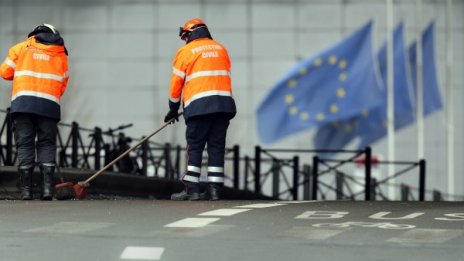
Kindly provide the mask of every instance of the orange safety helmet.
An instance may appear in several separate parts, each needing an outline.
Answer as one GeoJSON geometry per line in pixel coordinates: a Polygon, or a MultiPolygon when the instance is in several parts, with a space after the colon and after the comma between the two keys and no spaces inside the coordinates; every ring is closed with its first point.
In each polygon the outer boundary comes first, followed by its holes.
{"type": "Polygon", "coordinates": [[[206,24],[204,23],[202,19],[198,18],[195,18],[188,20],[184,25],[183,27],[179,27],[179,36],[182,40],[186,40],[189,34],[198,28],[205,27],[207,28],[206,24]]]}

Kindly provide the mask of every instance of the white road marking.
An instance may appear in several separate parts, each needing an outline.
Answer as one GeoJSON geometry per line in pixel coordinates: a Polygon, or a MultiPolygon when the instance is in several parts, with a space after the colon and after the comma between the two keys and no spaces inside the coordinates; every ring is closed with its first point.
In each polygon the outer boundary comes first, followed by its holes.
{"type": "Polygon", "coordinates": [[[297,201],[279,201],[275,203],[290,204],[294,204],[309,203],[314,203],[319,202],[321,201],[313,200],[299,200],[301,201],[295,200],[297,201]]]}
{"type": "Polygon", "coordinates": [[[201,216],[230,216],[244,212],[251,210],[252,209],[218,209],[206,212],[204,212],[197,215],[201,216]]]}
{"type": "Polygon", "coordinates": [[[391,238],[386,242],[391,242],[405,244],[430,243],[443,243],[447,241],[462,235],[464,234],[464,230],[436,229],[414,229],[407,231],[396,237],[391,238]]]}
{"type": "Polygon", "coordinates": [[[83,222],[61,222],[48,226],[44,226],[26,230],[24,232],[54,233],[65,234],[78,234],[103,228],[113,225],[115,223],[83,222]]]}
{"type": "Polygon", "coordinates": [[[142,260],[160,260],[161,256],[164,251],[164,248],[160,247],[143,247],[129,246],[124,249],[124,250],[120,256],[120,259],[142,260]]]}
{"type": "Polygon", "coordinates": [[[237,206],[237,207],[242,208],[268,208],[270,207],[283,206],[287,204],[271,203],[256,203],[258,204],[253,204],[241,206],[237,206]]]}
{"type": "Polygon", "coordinates": [[[351,229],[352,228],[336,229],[324,229],[309,227],[305,227],[298,226],[294,227],[290,228],[292,229],[286,231],[287,238],[288,237],[296,238],[300,239],[319,240],[324,240],[332,237],[346,231],[351,229]]]}
{"type": "Polygon", "coordinates": [[[221,218],[186,218],[181,220],[165,225],[165,227],[181,227],[188,228],[203,227],[208,225],[220,219],[221,218]]]}

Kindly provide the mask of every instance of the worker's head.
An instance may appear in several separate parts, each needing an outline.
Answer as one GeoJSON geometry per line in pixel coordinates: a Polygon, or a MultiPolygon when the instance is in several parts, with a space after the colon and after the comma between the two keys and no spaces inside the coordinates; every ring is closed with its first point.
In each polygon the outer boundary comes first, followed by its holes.
{"type": "Polygon", "coordinates": [[[195,39],[202,38],[208,38],[212,39],[211,35],[206,25],[201,18],[194,18],[189,20],[184,24],[184,26],[179,28],[179,37],[187,43],[195,39]]]}
{"type": "Polygon", "coordinates": [[[59,35],[59,32],[53,25],[49,24],[42,24],[37,26],[28,34],[28,38],[29,37],[36,35],[40,33],[49,33],[59,35]]]}

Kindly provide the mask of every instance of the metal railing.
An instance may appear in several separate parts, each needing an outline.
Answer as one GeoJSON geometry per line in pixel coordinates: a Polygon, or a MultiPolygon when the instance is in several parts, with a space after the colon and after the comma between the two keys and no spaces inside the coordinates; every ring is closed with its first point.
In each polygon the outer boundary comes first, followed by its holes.
{"type": "MultiPolygon", "coordinates": [[[[393,176],[380,180],[372,177],[372,153],[370,147],[363,150],[304,150],[282,149],[265,149],[256,145],[254,158],[246,156],[240,157],[240,146],[236,145],[226,149],[225,159],[226,163],[226,183],[232,188],[252,191],[278,199],[289,199],[293,200],[306,199],[346,199],[357,200],[359,195],[364,195],[364,200],[389,200],[380,189],[380,185],[387,185],[388,181],[417,167],[419,168],[418,200],[425,200],[425,159],[417,162],[377,162],[377,164],[388,164],[407,165],[405,169],[399,171],[393,176]],[[343,167],[354,163],[360,156],[364,156],[364,177],[362,181],[353,178],[343,167]],[[334,152],[344,155],[350,155],[342,159],[325,159],[323,155],[334,152]],[[355,192],[352,186],[363,187],[362,191],[355,192]],[[334,184],[328,184],[331,177],[334,184]]],[[[98,127],[91,129],[81,127],[76,121],[70,124],[60,123],[57,138],[58,149],[57,164],[61,167],[98,170],[130,147],[130,143],[135,139],[125,135],[122,131],[133,124],[122,125],[116,128],[104,131],[98,127]]],[[[186,148],[181,146],[168,143],[163,144],[150,141],[146,141],[109,170],[129,174],[172,179],[178,179],[186,170],[186,148]]],[[[0,165],[14,165],[16,160],[16,151],[13,139],[13,126],[9,109],[7,109],[0,133],[0,165]]],[[[406,192],[406,184],[402,189],[402,199],[415,200],[410,191],[406,192]]],[[[441,199],[439,192],[429,192],[435,194],[434,199],[441,199]]],[[[204,157],[202,165],[207,165],[207,158],[204,157]]]]}

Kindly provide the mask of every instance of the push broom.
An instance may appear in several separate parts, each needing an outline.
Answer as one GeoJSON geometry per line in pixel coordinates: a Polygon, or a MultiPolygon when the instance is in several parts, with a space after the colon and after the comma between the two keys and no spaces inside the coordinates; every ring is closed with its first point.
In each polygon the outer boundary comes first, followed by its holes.
{"type": "Polygon", "coordinates": [[[74,183],[70,182],[64,182],[64,180],[63,175],[59,166],[57,164],[57,169],[61,183],[57,184],[55,187],[55,198],[58,200],[66,200],[71,199],[75,197],[75,193],[73,187],[74,183]]]}
{"type": "MultiPolygon", "coordinates": [[[[90,182],[114,164],[120,160],[128,154],[147,140],[159,132],[167,126],[172,123],[177,119],[173,118],[167,122],[162,126],[158,129],[153,132],[128,149],[116,158],[84,181],[80,181],[72,186],[74,192],[74,196],[79,199],[83,199],[86,197],[87,193],[86,189],[90,186],[90,182]]],[[[69,182],[59,184],[55,186],[57,191],[56,195],[60,194],[58,191],[61,189],[69,190],[69,182]]],[[[177,115],[181,117],[182,112],[177,115]]],[[[68,193],[60,193],[62,194],[67,195],[68,193]]]]}

